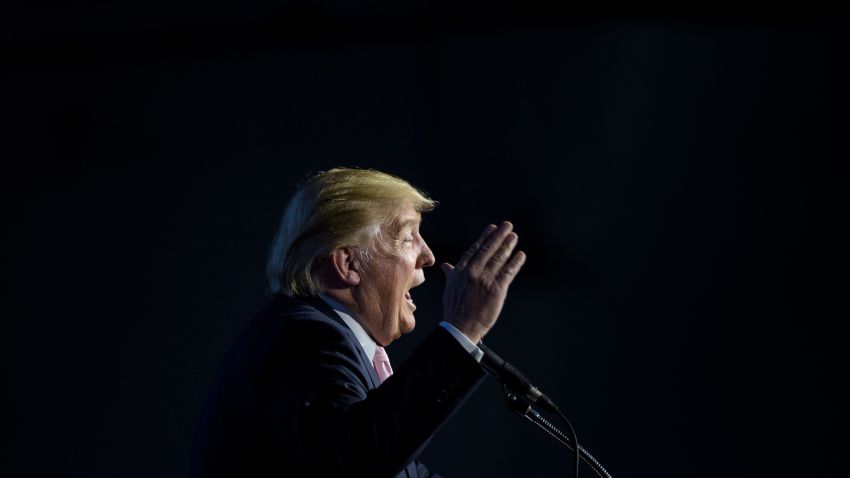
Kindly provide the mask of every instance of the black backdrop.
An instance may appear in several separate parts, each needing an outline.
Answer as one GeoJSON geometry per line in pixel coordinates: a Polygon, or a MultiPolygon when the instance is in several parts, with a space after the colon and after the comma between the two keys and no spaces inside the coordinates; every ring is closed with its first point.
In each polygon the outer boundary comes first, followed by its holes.
{"type": "MultiPolygon", "coordinates": [[[[694,12],[476,3],[461,7],[445,3],[181,3],[4,8],[3,141],[4,302],[2,343],[4,432],[3,468],[16,476],[183,476],[192,429],[217,360],[238,331],[264,303],[263,261],[283,207],[300,177],[338,165],[376,168],[403,176],[442,202],[425,220],[423,232],[439,260],[454,261],[487,223],[512,219],[529,258],[487,343],[524,371],[568,413],[583,443],[617,476],[837,476],[843,449],[837,436],[842,419],[835,391],[846,380],[839,323],[846,319],[846,182],[838,163],[847,158],[847,54],[845,21],[790,9],[766,16],[707,7],[694,12]]],[[[498,385],[488,381],[432,442],[423,460],[445,476],[567,476],[571,458],[542,434],[501,407],[498,385]]],[[[414,294],[419,305],[417,330],[390,347],[391,358],[400,363],[439,320],[442,274],[434,267],[414,294]]]]}

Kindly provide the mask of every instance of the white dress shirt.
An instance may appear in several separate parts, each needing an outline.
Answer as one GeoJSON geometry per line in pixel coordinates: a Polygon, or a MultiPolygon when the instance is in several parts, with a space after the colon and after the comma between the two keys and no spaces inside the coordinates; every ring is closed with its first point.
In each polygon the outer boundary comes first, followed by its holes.
{"type": "MultiPolygon", "coordinates": [[[[351,329],[370,361],[373,362],[377,344],[368,334],[360,323],[354,318],[347,307],[335,300],[322,294],[320,298],[324,301],[337,313],[347,326],[351,329]]],[[[465,335],[452,325],[445,321],[441,321],[439,325],[447,330],[470,355],[479,363],[484,354],[482,350],[465,335]]]]}

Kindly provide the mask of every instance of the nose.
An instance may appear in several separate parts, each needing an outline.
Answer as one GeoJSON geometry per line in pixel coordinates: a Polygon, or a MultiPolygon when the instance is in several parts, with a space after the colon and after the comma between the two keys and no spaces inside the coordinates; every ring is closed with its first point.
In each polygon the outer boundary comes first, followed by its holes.
{"type": "Polygon", "coordinates": [[[432,252],[425,241],[423,239],[422,244],[422,249],[420,252],[417,262],[417,267],[421,268],[433,266],[435,262],[435,258],[432,252]]]}

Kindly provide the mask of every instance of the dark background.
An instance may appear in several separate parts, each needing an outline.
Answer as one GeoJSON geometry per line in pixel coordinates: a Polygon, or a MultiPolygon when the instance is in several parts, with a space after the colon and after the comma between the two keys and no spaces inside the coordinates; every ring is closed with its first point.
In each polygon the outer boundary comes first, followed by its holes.
{"type": "MultiPolygon", "coordinates": [[[[338,165],[377,168],[406,178],[442,202],[424,221],[423,234],[439,259],[454,262],[487,223],[512,219],[529,259],[488,342],[559,403],[576,427],[580,441],[616,476],[836,476],[846,453],[838,433],[845,423],[836,390],[846,381],[840,325],[847,318],[847,178],[839,169],[848,156],[847,21],[813,5],[744,10],[730,3],[697,3],[691,9],[582,4],[406,2],[185,2],[3,6],[2,136],[4,308],[1,356],[3,367],[4,476],[184,476],[191,433],[217,360],[230,342],[265,302],[264,260],[281,213],[299,178],[338,165]]],[[[568,476],[571,458],[540,432],[502,407],[498,385],[488,381],[437,436],[422,458],[433,470],[451,476],[568,476]]],[[[390,347],[393,362],[400,363],[439,321],[442,274],[434,267],[414,295],[419,306],[417,331],[390,347]]]]}

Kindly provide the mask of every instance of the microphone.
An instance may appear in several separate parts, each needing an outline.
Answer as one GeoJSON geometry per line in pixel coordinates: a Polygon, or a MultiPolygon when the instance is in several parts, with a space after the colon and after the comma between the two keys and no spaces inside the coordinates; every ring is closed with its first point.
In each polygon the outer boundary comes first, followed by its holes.
{"type": "Polygon", "coordinates": [[[489,348],[480,343],[477,345],[484,353],[480,363],[490,374],[495,376],[507,386],[511,388],[516,392],[525,396],[528,400],[556,413],[560,413],[559,409],[554,403],[528,380],[522,373],[509,363],[504,360],[489,348]]]}
{"type": "Polygon", "coordinates": [[[593,463],[592,467],[597,474],[601,475],[597,467],[609,478],[611,475],[585,450],[580,446],[574,428],[567,418],[554,403],[528,380],[521,372],[490,349],[479,342],[478,347],[484,353],[480,362],[487,372],[496,377],[502,382],[505,393],[506,403],[511,410],[527,418],[544,429],[566,446],[570,448],[566,441],[562,441],[559,437],[564,435],[541,416],[527,403],[522,403],[521,398],[513,395],[515,393],[519,394],[528,401],[557,414],[569,427],[573,440],[575,456],[575,476],[578,477],[580,462],[581,452],[588,456],[585,460],[588,464],[593,463]]]}

